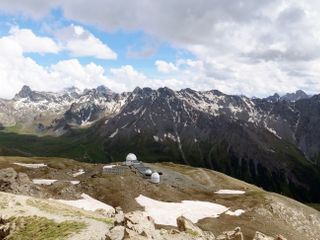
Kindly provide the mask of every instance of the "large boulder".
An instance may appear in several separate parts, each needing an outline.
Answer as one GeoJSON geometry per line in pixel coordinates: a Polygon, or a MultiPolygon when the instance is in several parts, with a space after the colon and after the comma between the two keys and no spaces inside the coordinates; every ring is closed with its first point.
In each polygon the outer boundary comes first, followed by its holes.
{"type": "Polygon", "coordinates": [[[5,239],[9,236],[11,232],[13,232],[15,228],[15,224],[11,223],[8,219],[2,218],[0,215],[0,239],[5,239]]]}
{"type": "Polygon", "coordinates": [[[33,183],[29,178],[27,174],[21,172],[17,173],[13,168],[7,168],[5,169],[0,169],[0,191],[13,193],[15,194],[34,195],[38,196],[40,192],[38,188],[33,183]]]}
{"type": "Polygon", "coordinates": [[[262,233],[257,231],[255,234],[254,238],[252,239],[255,240],[287,240],[286,238],[281,235],[277,235],[275,238],[270,236],[268,236],[262,233]]]}
{"type": "Polygon", "coordinates": [[[211,232],[207,232],[202,230],[197,226],[195,225],[188,219],[183,216],[181,216],[177,218],[177,224],[179,231],[188,233],[189,234],[193,236],[201,239],[210,240],[214,240],[215,238],[215,237],[211,232]]]}
{"type": "Polygon", "coordinates": [[[106,236],[106,240],[123,240],[125,235],[125,227],[123,226],[116,226],[114,227],[108,232],[106,236]]]}
{"type": "Polygon", "coordinates": [[[124,213],[121,207],[116,207],[115,210],[114,223],[116,226],[119,225],[124,225],[124,222],[125,218],[124,213]]]}
{"type": "Polygon", "coordinates": [[[241,229],[240,227],[236,227],[234,230],[230,231],[226,231],[224,232],[215,239],[219,240],[244,240],[243,233],[242,235],[241,229]]]}
{"type": "Polygon", "coordinates": [[[128,230],[129,228],[128,234],[132,236],[133,232],[137,233],[139,235],[147,238],[148,239],[160,239],[160,235],[158,230],[157,232],[156,230],[153,219],[145,213],[140,211],[136,211],[125,214],[124,219],[125,225],[128,230]]]}

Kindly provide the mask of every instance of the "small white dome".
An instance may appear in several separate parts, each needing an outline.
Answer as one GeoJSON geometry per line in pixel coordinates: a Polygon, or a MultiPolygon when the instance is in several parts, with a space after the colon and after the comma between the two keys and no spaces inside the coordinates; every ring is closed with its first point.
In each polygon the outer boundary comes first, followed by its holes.
{"type": "Polygon", "coordinates": [[[152,170],[151,169],[147,169],[145,172],[146,175],[152,175],[152,170]]]}
{"type": "Polygon", "coordinates": [[[132,153],[129,153],[126,158],[126,161],[136,161],[137,159],[136,155],[132,153]]]}
{"type": "Polygon", "coordinates": [[[159,173],[155,172],[153,174],[152,172],[151,178],[151,182],[154,183],[160,183],[160,177],[159,173]]]}

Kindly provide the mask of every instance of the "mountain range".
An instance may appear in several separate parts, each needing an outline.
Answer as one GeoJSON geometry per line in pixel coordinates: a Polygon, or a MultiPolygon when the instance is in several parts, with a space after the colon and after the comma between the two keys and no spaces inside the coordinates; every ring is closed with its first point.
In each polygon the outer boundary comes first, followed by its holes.
{"type": "Polygon", "coordinates": [[[82,91],[72,87],[58,93],[34,91],[25,85],[11,100],[0,99],[0,122],[1,128],[0,143],[2,155],[48,156],[55,155],[71,157],[76,159],[95,162],[111,162],[121,160],[127,152],[137,152],[145,162],[174,162],[217,170],[267,189],[281,193],[305,202],[320,202],[320,129],[320,95],[309,96],[301,90],[281,96],[277,94],[266,98],[251,98],[244,96],[228,95],[216,90],[206,91],[197,91],[190,89],[175,91],[165,87],[154,90],[150,88],[136,88],[133,92],[116,93],[104,86],[82,91]]]}

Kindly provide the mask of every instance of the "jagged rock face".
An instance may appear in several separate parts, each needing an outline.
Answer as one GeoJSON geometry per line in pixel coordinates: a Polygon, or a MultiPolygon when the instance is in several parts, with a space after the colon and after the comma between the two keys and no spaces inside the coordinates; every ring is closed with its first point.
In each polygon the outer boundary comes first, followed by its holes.
{"type": "Polygon", "coordinates": [[[78,100],[71,104],[70,108],[66,111],[62,117],[58,120],[59,124],[55,125],[54,128],[56,129],[67,124],[70,124],[78,126],[89,124],[98,120],[102,118],[110,116],[117,113],[125,103],[126,95],[124,94],[118,94],[112,93],[105,89],[95,89],[91,90],[87,90],[85,94],[81,96],[78,100]]]}
{"type": "Polygon", "coordinates": [[[295,102],[302,99],[307,99],[311,97],[304,92],[305,91],[299,90],[294,93],[288,93],[281,97],[280,100],[288,101],[291,102],[295,102]]]}
{"type": "MultiPolygon", "coordinates": [[[[78,89],[74,87],[68,88],[58,93],[33,91],[27,86],[23,86],[20,92],[11,100],[4,100],[0,99],[0,123],[6,127],[13,126],[17,124],[22,125],[22,131],[27,128],[26,132],[44,132],[48,131],[54,134],[54,130],[63,129],[68,125],[79,126],[90,124],[104,117],[117,113],[124,103],[127,97],[127,93],[117,94],[104,86],[100,86],[95,89],[87,89],[82,92],[78,89]]],[[[65,131],[57,131],[59,135],[65,131]]]]}

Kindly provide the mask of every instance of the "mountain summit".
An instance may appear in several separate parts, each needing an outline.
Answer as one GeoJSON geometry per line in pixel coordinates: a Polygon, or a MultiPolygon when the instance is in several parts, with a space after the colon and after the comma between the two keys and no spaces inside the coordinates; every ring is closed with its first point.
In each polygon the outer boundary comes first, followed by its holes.
{"type": "Polygon", "coordinates": [[[16,98],[25,98],[29,97],[32,93],[32,91],[30,87],[26,85],[24,85],[20,91],[18,91],[20,92],[16,94],[16,98]]]}
{"type": "Polygon", "coordinates": [[[306,99],[312,97],[308,95],[303,91],[302,90],[298,90],[294,93],[288,93],[281,97],[280,99],[283,100],[293,102],[297,101],[301,99],[306,99]]]}

